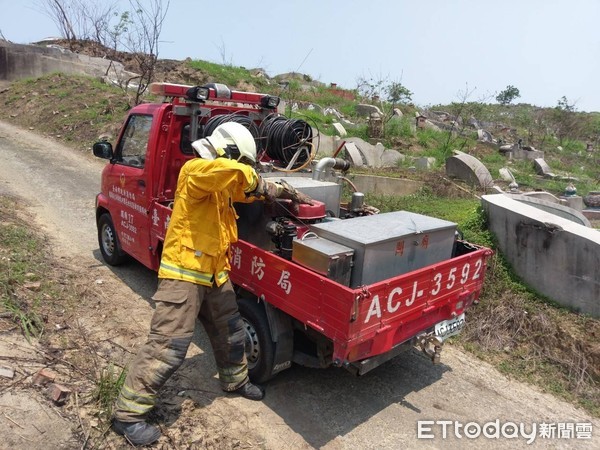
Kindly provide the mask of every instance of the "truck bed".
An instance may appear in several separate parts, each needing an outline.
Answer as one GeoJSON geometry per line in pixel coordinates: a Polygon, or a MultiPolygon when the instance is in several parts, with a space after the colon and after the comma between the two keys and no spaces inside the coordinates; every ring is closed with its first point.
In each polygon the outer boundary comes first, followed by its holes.
{"type": "Polygon", "coordinates": [[[350,288],[244,241],[240,241],[232,246],[232,281],[277,308],[283,311],[330,339],[333,344],[333,363],[337,365],[358,361],[387,352],[440,322],[460,316],[479,296],[483,284],[487,258],[493,253],[489,249],[463,243],[464,254],[439,263],[368,285],[350,288]]]}

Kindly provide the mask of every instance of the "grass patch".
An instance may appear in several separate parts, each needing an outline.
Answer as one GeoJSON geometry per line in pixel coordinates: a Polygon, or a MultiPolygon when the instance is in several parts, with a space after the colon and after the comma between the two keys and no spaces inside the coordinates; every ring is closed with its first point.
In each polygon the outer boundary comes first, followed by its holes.
{"type": "Polygon", "coordinates": [[[100,134],[108,134],[115,137],[128,109],[127,100],[120,88],[104,84],[92,77],[69,75],[54,73],[39,78],[16,81],[11,84],[10,90],[0,96],[0,104],[6,107],[0,109],[0,118],[7,121],[65,141],[76,142],[78,148],[90,149],[93,143],[97,141],[100,134]]]}
{"type": "Polygon", "coordinates": [[[92,394],[92,398],[97,402],[100,410],[103,415],[105,420],[109,421],[112,416],[113,406],[126,378],[126,370],[111,364],[101,370],[98,381],[92,394]]]}
{"type": "Polygon", "coordinates": [[[413,131],[412,123],[413,124],[415,119],[404,117],[398,118],[394,118],[388,121],[385,125],[385,135],[387,139],[391,142],[398,138],[411,139],[417,131],[413,131]]]}
{"type": "Polygon", "coordinates": [[[13,320],[19,324],[23,333],[27,340],[27,341],[31,343],[32,338],[41,338],[44,330],[43,320],[37,312],[33,310],[29,310],[26,305],[20,304],[12,299],[2,300],[2,306],[6,311],[12,315],[13,320]]]}
{"type": "Polygon", "coordinates": [[[46,245],[42,237],[36,234],[27,227],[26,222],[15,213],[18,209],[16,201],[0,196],[0,216],[2,220],[0,224],[0,310],[18,324],[27,340],[41,337],[44,330],[44,324],[39,311],[39,304],[41,296],[48,290],[48,286],[41,282],[43,275],[49,268],[46,257],[47,253],[46,245]]]}
{"type": "Polygon", "coordinates": [[[404,210],[413,212],[459,223],[463,222],[470,216],[470,212],[478,205],[479,201],[474,198],[444,198],[438,197],[427,190],[422,190],[420,193],[403,197],[395,196],[367,194],[365,198],[367,204],[377,207],[382,212],[404,210]]]}
{"type": "Polygon", "coordinates": [[[262,87],[260,79],[252,75],[250,71],[243,67],[235,66],[231,64],[224,65],[201,60],[194,60],[187,62],[190,68],[201,71],[209,77],[232,88],[238,86],[241,82],[257,84],[262,87]]]}

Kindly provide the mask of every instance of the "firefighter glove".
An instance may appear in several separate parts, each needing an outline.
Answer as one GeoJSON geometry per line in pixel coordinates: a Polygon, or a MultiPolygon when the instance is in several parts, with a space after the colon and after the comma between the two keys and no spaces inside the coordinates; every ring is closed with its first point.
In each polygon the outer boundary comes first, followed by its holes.
{"type": "Polygon", "coordinates": [[[273,203],[277,197],[279,197],[283,189],[281,186],[273,182],[266,180],[259,176],[258,184],[256,190],[252,194],[258,197],[262,197],[267,203],[273,203]]]}
{"type": "Polygon", "coordinates": [[[277,183],[283,188],[279,198],[289,199],[295,203],[313,205],[313,199],[309,196],[297,190],[283,180],[281,180],[277,183]]]}

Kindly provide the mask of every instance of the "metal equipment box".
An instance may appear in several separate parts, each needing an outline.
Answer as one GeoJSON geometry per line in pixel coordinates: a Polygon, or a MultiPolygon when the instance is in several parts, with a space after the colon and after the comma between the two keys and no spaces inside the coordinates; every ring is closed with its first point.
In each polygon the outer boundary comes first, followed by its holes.
{"type": "Polygon", "coordinates": [[[350,287],[370,284],[449,259],[452,255],[456,229],[455,223],[406,211],[396,211],[387,213],[342,220],[337,220],[311,225],[310,229],[319,236],[348,247],[354,250],[354,259],[351,276],[350,287]]]}
{"type": "Polygon", "coordinates": [[[354,251],[350,248],[315,235],[313,238],[307,236],[303,239],[294,239],[293,244],[292,260],[297,263],[343,285],[348,286],[350,282],[353,255],[354,251]]]}
{"type": "Polygon", "coordinates": [[[276,176],[272,173],[260,174],[265,179],[275,182],[281,180],[285,181],[294,188],[309,196],[313,199],[325,203],[326,210],[330,211],[335,217],[339,217],[342,185],[328,181],[313,180],[312,178],[304,176],[276,176]]]}

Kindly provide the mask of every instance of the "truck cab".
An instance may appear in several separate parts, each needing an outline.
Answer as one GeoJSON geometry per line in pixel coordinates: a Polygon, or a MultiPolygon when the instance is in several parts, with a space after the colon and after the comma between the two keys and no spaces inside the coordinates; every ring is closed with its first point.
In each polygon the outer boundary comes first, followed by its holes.
{"type": "Polygon", "coordinates": [[[235,114],[237,119],[242,118],[258,123],[276,110],[279,98],[268,95],[231,91],[223,85],[213,84],[203,87],[200,94],[193,87],[165,83],[151,84],[150,92],[171,101],[141,104],[131,109],[123,125],[114,148],[108,141],[94,144],[94,155],[110,161],[103,170],[101,191],[96,200],[96,218],[98,223],[100,247],[103,258],[113,264],[121,264],[129,255],[152,270],[158,270],[160,262],[160,252],[170,217],[169,205],[174,199],[178,173],[185,162],[195,156],[190,143],[203,136],[204,128],[210,124],[210,119],[221,116],[235,114]]]}

